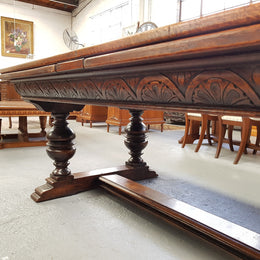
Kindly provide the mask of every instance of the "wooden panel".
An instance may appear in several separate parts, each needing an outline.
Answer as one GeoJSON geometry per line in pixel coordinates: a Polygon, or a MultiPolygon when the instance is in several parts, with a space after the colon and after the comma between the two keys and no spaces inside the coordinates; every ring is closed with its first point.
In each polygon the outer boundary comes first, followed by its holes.
{"type": "Polygon", "coordinates": [[[59,62],[56,66],[56,70],[57,72],[68,71],[72,71],[79,70],[84,68],[83,63],[83,59],[79,59],[77,60],[71,61],[60,63],[59,62]]]}
{"type": "Polygon", "coordinates": [[[141,48],[117,52],[110,55],[103,55],[95,57],[86,58],[84,62],[84,68],[89,69],[111,67],[125,66],[169,60],[187,59],[188,58],[203,57],[209,55],[224,54],[232,49],[232,53],[237,53],[242,50],[250,51],[252,48],[260,50],[260,25],[252,25],[252,26],[219,32],[218,33],[210,34],[172,41],[173,42],[162,43],[150,46],[146,46],[141,48]]]}
{"type": "Polygon", "coordinates": [[[5,74],[1,75],[1,78],[4,80],[8,80],[12,78],[12,79],[21,78],[31,77],[37,75],[47,75],[56,73],[55,69],[55,65],[54,65],[45,66],[45,67],[30,69],[25,71],[21,71],[13,72],[9,74],[5,74]]]}

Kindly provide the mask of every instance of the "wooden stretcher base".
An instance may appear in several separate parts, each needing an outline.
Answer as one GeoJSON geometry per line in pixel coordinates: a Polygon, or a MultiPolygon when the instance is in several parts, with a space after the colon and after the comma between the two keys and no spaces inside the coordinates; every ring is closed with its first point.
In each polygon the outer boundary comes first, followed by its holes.
{"type": "Polygon", "coordinates": [[[198,236],[238,256],[242,259],[260,259],[260,239],[259,234],[202,210],[168,196],[118,175],[110,175],[108,176],[103,176],[98,179],[102,182],[98,185],[113,194],[128,201],[162,219],[173,225],[193,233],[198,236]]]}

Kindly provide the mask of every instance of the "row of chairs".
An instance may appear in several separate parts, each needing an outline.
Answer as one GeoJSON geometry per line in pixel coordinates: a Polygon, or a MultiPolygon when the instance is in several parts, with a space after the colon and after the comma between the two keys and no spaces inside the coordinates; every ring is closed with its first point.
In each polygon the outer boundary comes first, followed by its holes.
{"type": "Polygon", "coordinates": [[[222,146],[224,141],[227,141],[229,145],[231,151],[235,151],[233,145],[239,145],[239,149],[235,159],[233,163],[236,164],[238,163],[243,153],[247,153],[247,148],[253,149],[253,154],[255,154],[260,148],[259,144],[260,140],[260,118],[247,117],[235,116],[223,116],[207,114],[193,113],[185,113],[185,123],[186,121],[185,131],[182,143],[182,148],[184,148],[187,142],[191,129],[192,121],[197,121],[201,122],[201,127],[199,139],[196,147],[194,152],[198,152],[202,144],[203,139],[207,138],[209,144],[212,145],[212,140],[218,143],[215,158],[218,158],[220,154],[222,146]],[[241,140],[237,142],[233,140],[233,133],[234,127],[241,127],[241,140]],[[250,138],[252,126],[255,126],[257,131],[256,139],[255,143],[251,143],[250,138]],[[213,122],[216,127],[214,134],[210,131],[211,127],[211,122],[213,122]],[[226,129],[228,129],[227,139],[225,139],[226,129]]]}

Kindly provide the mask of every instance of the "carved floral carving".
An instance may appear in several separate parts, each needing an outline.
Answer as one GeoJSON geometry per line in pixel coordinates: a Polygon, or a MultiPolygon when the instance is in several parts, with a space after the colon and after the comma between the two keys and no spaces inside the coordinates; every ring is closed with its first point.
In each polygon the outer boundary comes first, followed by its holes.
{"type": "MultiPolygon", "coordinates": [[[[95,78],[89,79],[73,79],[49,81],[20,82],[15,83],[17,91],[24,97],[30,99],[30,97],[48,97],[48,99],[65,98],[69,99],[89,101],[97,100],[97,105],[99,101],[108,102],[144,103],[149,104],[163,104],[167,106],[175,106],[188,104],[192,104],[196,106],[213,106],[224,105],[231,106],[260,106],[260,101],[252,86],[247,81],[236,73],[228,70],[213,70],[215,71],[177,72],[151,75],[140,78],[136,77],[125,77],[105,78],[99,79],[95,78]]],[[[255,75],[253,76],[254,82],[258,83],[259,74],[259,70],[254,70],[255,75]]],[[[250,79],[253,77],[249,74],[250,79]]]]}
{"type": "Polygon", "coordinates": [[[136,95],[123,79],[114,79],[116,80],[111,80],[105,81],[103,86],[102,88],[103,98],[106,99],[115,101],[116,100],[132,101],[136,100],[136,95]]]}
{"type": "Polygon", "coordinates": [[[253,90],[248,84],[248,83],[236,74],[230,71],[212,71],[210,72],[206,71],[196,76],[190,83],[186,93],[186,100],[188,103],[197,104],[224,105],[232,105],[239,106],[243,105],[252,106],[260,104],[259,98],[253,90]]]}
{"type": "Polygon", "coordinates": [[[151,77],[146,77],[139,83],[137,91],[137,96],[143,101],[149,101],[155,103],[166,103],[181,102],[185,101],[183,96],[175,84],[168,78],[160,75],[160,76],[155,77],[149,76],[151,77]]]}
{"type": "Polygon", "coordinates": [[[83,81],[71,81],[70,86],[70,87],[73,91],[74,95],[74,98],[84,98],[94,100],[98,99],[102,99],[102,94],[101,90],[97,86],[92,80],[85,80],[83,81]]]}

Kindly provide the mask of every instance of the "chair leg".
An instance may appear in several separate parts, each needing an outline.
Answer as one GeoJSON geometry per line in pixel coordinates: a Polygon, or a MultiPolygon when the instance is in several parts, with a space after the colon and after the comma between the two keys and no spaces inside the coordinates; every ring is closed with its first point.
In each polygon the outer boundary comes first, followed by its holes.
{"type": "Polygon", "coordinates": [[[212,145],[210,131],[210,124],[211,120],[207,120],[207,129],[206,134],[209,145],[213,146],[212,145]]]}
{"type": "Polygon", "coordinates": [[[186,144],[187,140],[187,137],[189,132],[190,124],[190,120],[189,120],[187,115],[184,117],[186,117],[185,120],[186,121],[185,124],[185,131],[182,144],[182,148],[184,148],[186,144]]]}
{"type": "Polygon", "coordinates": [[[10,115],[9,118],[9,128],[12,128],[12,119],[10,115]]]}
{"type": "MultiPolygon", "coordinates": [[[[260,137],[260,127],[258,124],[257,126],[257,132],[255,146],[258,147],[259,147],[260,137]]],[[[256,154],[257,150],[258,149],[254,149],[253,152],[253,154],[256,154]]]]}
{"type": "Polygon", "coordinates": [[[200,135],[198,143],[196,147],[195,152],[198,152],[202,144],[203,140],[204,139],[207,127],[208,118],[207,115],[202,115],[202,122],[200,135]]]}
{"type": "Polygon", "coordinates": [[[223,119],[219,118],[219,129],[218,144],[215,156],[215,158],[218,158],[221,150],[225,134],[226,130],[226,124],[225,126],[222,122],[222,120],[223,119]]]}
{"type": "Polygon", "coordinates": [[[229,146],[231,151],[234,151],[233,142],[233,137],[232,137],[234,126],[232,125],[228,125],[228,140],[229,146]]]}
{"type": "Polygon", "coordinates": [[[241,137],[241,142],[239,148],[239,150],[235,159],[233,163],[236,164],[238,163],[241,157],[243,152],[245,151],[246,145],[248,141],[250,125],[250,119],[248,118],[243,118],[242,132],[241,137]]]}
{"type": "MultiPolygon", "coordinates": [[[[245,146],[244,153],[245,154],[247,154],[247,146],[245,146]]],[[[250,137],[251,136],[248,136],[247,143],[249,143],[250,137]]],[[[241,141],[243,137],[242,134],[242,127],[241,129],[241,141]]],[[[247,130],[250,131],[250,128],[247,130]]]]}

